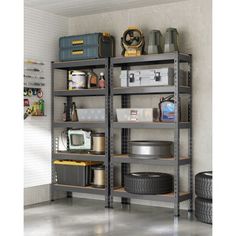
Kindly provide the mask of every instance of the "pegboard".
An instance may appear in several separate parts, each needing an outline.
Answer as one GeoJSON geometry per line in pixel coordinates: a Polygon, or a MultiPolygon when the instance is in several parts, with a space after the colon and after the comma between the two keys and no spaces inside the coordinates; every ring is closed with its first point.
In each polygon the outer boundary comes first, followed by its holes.
{"type": "Polygon", "coordinates": [[[68,19],[64,17],[59,16],[27,7],[25,7],[24,12],[24,61],[29,59],[43,62],[44,64],[43,73],[45,86],[43,86],[44,93],[43,98],[45,102],[45,116],[41,117],[28,117],[24,122],[24,188],[51,183],[51,117],[50,113],[51,111],[50,96],[51,86],[50,88],[51,80],[51,61],[58,61],[58,41],[59,37],[67,35],[68,27],[68,19]]]}

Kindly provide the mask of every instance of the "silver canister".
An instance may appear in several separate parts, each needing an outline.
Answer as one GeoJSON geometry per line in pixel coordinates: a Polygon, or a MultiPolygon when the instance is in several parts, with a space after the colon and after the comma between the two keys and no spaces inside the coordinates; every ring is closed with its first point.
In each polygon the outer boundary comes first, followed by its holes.
{"type": "Polygon", "coordinates": [[[133,158],[142,159],[151,159],[164,158],[168,158],[172,157],[173,149],[173,142],[169,141],[147,141],[144,140],[140,141],[130,141],[129,144],[129,157],[133,158]]]}
{"type": "Polygon", "coordinates": [[[98,188],[104,188],[105,186],[105,166],[103,165],[99,165],[101,166],[92,167],[93,173],[93,181],[92,186],[98,188]]]}
{"type": "Polygon", "coordinates": [[[85,89],[87,86],[87,76],[85,72],[76,70],[71,70],[73,71],[69,71],[69,90],[85,89]]]}
{"type": "Polygon", "coordinates": [[[92,136],[92,151],[90,151],[94,154],[96,154],[100,155],[105,154],[105,133],[93,133],[92,136]]]}

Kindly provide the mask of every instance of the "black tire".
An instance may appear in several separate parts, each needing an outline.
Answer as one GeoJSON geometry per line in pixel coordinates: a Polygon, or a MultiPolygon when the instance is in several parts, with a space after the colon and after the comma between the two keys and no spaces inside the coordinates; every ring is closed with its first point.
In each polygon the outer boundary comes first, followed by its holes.
{"type": "Polygon", "coordinates": [[[198,197],[195,200],[195,216],[197,219],[198,220],[205,223],[212,224],[212,200],[207,199],[203,199],[198,197]]]}
{"type": "Polygon", "coordinates": [[[212,199],[212,171],[205,171],[207,172],[202,172],[197,174],[195,177],[195,192],[198,197],[206,199],[212,199]]]}
{"type": "Polygon", "coordinates": [[[134,172],[136,173],[131,173],[124,176],[124,188],[127,192],[135,194],[150,195],[161,194],[168,193],[173,191],[173,176],[169,174],[156,172],[134,172]]]}

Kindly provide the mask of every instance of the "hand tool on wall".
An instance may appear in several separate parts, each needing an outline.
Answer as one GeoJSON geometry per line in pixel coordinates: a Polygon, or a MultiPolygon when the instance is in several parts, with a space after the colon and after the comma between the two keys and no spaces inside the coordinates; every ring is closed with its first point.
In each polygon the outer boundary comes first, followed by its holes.
{"type": "Polygon", "coordinates": [[[27,108],[24,114],[24,121],[32,112],[32,108],[27,108]]]}
{"type": "Polygon", "coordinates": [[[24,108],[26,106],[30,106],[30,104],[29,99],[24,99],[24,108]]]}
{"type": "Polygon", "coordinates": [[[42,89],[38,89],[37,92],[37,96],[38,98],[42,98],[43,97],[43,93],[42,89]]]}

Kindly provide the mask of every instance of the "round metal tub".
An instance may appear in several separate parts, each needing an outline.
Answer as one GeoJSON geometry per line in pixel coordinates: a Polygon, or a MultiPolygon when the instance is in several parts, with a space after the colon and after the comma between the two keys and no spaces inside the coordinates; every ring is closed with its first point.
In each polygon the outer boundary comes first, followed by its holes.
{"type": "Polygon", "coordinates": [[[148,159],[165,158],[169,158],[172,156],[173,142],[169,141],[147,141],[143,140],[145,141],[130,141],[129,144],[129,157],[141,159],[148,159]]]}

